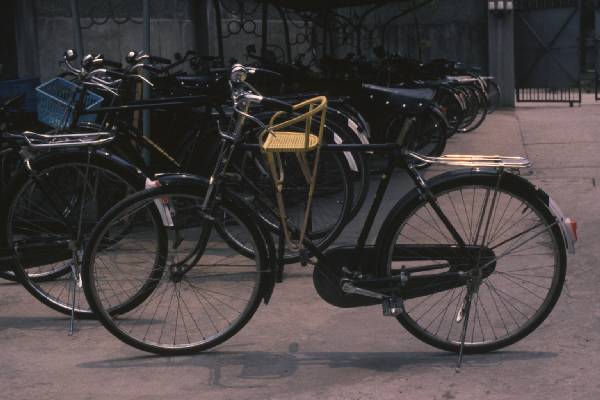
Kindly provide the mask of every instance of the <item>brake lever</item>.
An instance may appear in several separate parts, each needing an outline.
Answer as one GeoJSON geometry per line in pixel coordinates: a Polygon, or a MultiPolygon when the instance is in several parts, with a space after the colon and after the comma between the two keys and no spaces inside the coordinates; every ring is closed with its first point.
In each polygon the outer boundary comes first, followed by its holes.
{"type": "Polygon", "coordinates": [[[156,67],[150,64],[138,63],[131,67],[130,70],[134,70],[137,68],[141,68],[147,70],[156,74],[159,74],[165,72],[164,70],[156,67]]]}
{"type": "Polygon", "coordinates": [[[118,92],[104,84],[95,82],[95,80],[98,78],[92,77],[93,82],[83,82],[84,85],[92,86],[101,88],[101,89],[105,90],[118,97],[119,96],[118,92]]]}
{"type": "Polygon", "coordinates": [[[91,76],[91,80],[92,79],[96,82],[111,87],[116,86],[114,87],[119,86],[122,81],[122,79],[115,79],[111,81],[105,80],[101,78],[95,76],[91,76]]]}
{"type": "Polygon", "coordinates": [[[134,75],[128,75],[133,78],[138,78],[150,86],[153,87],[155,86],[151,81],[141,75],[137,74],[132,74],[134,75]]]}

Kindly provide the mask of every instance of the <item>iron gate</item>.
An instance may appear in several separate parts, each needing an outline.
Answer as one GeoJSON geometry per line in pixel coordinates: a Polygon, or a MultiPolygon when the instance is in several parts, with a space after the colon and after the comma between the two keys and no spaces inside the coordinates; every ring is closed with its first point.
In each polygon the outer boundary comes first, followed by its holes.
{"type": "Polygon", "coordinates": [[[581,0],[516,0],[515,5],[514,32],[515,36],[515,55],[516,97],[518,102],[552,102],[581,103],[580,62],[581,6],[581,0]]]}

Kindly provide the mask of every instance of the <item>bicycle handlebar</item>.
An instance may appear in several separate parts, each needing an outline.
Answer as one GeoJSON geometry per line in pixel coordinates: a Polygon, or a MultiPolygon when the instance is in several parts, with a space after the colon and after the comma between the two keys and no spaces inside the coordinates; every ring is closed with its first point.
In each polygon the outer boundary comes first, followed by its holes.
{"type": "Polygon", "coordinates": [[[152,62],[153,63],[165,64],[167,65],[172,64],[172,61],[166,58],[156,56],[148,55],[148,61],[152,62]]]}
{"type": "Polygon", "coordinates": [[[293,106],[281,100],[273,98],[267,97],[263,97],[259,104],[263,105],[266,108],[270,110],[277,111],[283,111],[291,114],[294,110],[293,106]]]}

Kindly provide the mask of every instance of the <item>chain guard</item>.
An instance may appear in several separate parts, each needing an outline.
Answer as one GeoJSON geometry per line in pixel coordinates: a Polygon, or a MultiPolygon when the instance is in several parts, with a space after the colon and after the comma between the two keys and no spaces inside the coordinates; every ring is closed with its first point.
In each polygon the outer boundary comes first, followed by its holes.
{"type": "MultiPolygon", "coordinates": [[[[344,276],[342,269],[343,266],[351,270],[357,261],[356,254],[356,248],[352,247],[336,247],[325,251],[326,258],[335,262],[335,266],[323,265],[320,261],[315,267],[313,273],[313,282],[316,290],[320,297],[328,303],[339,308],[354,308],[381,304],[381,300],[354,294],[348,294],[342,291],[340,281],[344,276]],[[334,268],[334,271],[323,271],[327,268],[334,268]]],[[[376,260],[376,256],[375,246],[367,246],[363,251],[362,256],[362,260],[358,260],[358,264],[363,260],[376,260]]],[[[375,276],[376,265],[363,265],[362,273],[375,276]]]]}

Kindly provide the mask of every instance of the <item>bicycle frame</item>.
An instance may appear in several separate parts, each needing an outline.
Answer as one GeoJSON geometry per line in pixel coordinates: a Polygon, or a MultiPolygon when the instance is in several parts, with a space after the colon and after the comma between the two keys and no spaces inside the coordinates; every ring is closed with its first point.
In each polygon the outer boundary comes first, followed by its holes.
{"type": "MultiPolygon", "coordinates": [[[[386,144],[325,144],[321,146],[322,151],[329,151],[340,152],[349,151],[372,152],[387,152],[388,162],[383,173],[367,216],[356,243],[356,254],[354,270],[364,272],[361,267],[367,240],[374,224],[375,219],[379,211],[394,172],[397,167],[407,171],[413,183],[423,194],[433,209],[460,247],[462,252],[465,248],[465,242],[438,205],[429,191],[425,182],[417,170],[407,160],[402,148],[396,142],[386,144]]],[[[311,256],[316,257],[318,261],[330,266],[335,265],[309,238],[305,238],[303,244],[308,250],[311,256]]],[[[275,217],[279,218],[273,203],[267,203],[263,193],[247,178],[243,176],[241,178],[248,183],[248,187],[257,194],[258,198],[275,217]]],[[[259,151],[259,146],[255,144],[244,144],[239,145],[239,150],[259,151]]],[[[298,234],[298,229],[288,219],[288,224],[294,234],[298,234]]],[[[278,261],[280,271],[278,271],[280,276],[283,263],[281,257],[278,261]]],[[[499,178],[503,170],[498,170],[499,178]]],[[[283,243],[280,236],[279,244],[283,243]]]]}
{"type": "Polygon", "coordinates": [[[120,148],[125,156],[148,177],[154,177],[156,173],[165,171],[155,171],[141,153],[157,156],[177,172],[184,172],[181,164],[179,163],[162,148],[149,138],[141,134],[132,126],[117,118],[120,112],[146,111],[176,108],[184,106],[197,105],[208,106],[207,115],[213,108],[218,110],[208,96],[202,95],[163,98],[131,101],[125,104],[117,105],[117,95],[112,98],[109,105],[90,110],[85,110],[84,105],[85,95],[88,89],[84,84],[80,90],[73,94],[74,98],[79,94],[73,106],[73,113],[71,122],[67,129],[77,129],[79,116],[90,115],[102,116],[101,121],[96,125],[89,123],[89,127],[108,127],[117,128],[118,133],[125,133],[128,139],[119,143],[120,148]],[[134,149],[137,145],[142,149],[134,149]],[[135,144],[130,143],[131,139],[135,144]]]}

